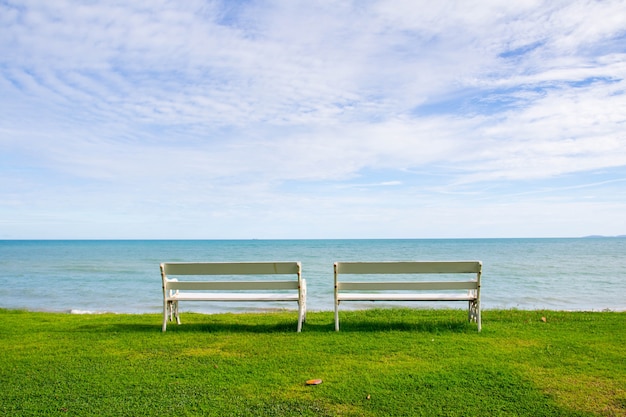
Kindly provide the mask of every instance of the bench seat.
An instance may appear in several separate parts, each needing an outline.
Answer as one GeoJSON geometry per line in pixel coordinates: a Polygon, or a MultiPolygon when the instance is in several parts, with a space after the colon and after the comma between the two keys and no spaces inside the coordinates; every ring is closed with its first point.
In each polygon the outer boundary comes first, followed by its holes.
{"type": "Polygon", "coordinates": [[[239,294],[233,293],[177,293],[168,298],[173,301],[298,301],[299,299],[298,295],[279,293],[272,294],[270,293],[243,293],[239,294]]]}
{"type": "Polygon", "coordinates": [[[395,293],[391,294],[385,293],[352,293],[339,295],[338,301],[469,301],[476,300],[476,297],[463,294],[419,294],[409,293],[405,294],[395,293]]]}

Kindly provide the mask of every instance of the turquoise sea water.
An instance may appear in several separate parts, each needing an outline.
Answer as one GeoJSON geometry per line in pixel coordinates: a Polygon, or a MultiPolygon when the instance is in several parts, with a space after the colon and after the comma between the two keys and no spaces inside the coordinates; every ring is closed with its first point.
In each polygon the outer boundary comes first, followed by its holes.
{"type": "MultiPolygon", "coordinates": [[[[160,312],[162,308],[161,280],[159,270],[159,262],[276,261],[301,261],[308,288],[308,309],[315,311],[333,309],[333,261],[433,260],[479,260],[483,261],[482,306],[487,309],[500,308],[577,310],[626,310],[626,238],[564,238],[557,239],[322,240],[92,241],[0,241],[0,278],[4,284],[0,288],[0,308],[13,308],[43,311],[106,312],[133,313],[160,312]]],[[[246,311],[270,308],[295,308],[295,303],[258,304],[228,303],[218,305],[205,303],[182,303],[181,310],[203,312],[246,311]]],[[[462,303],[442,304],[406,303],[415,307],[465,307],[462,303]]],[[[344,308],[363,308],[388,305],[381,303],[347,303],[344,308]]]]}

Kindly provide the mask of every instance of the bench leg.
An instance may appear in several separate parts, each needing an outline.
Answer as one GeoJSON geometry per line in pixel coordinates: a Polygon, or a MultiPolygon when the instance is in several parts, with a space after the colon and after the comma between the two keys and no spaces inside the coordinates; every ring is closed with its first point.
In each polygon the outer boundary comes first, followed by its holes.
{"type": "Polygon", "coordinates": [[[180,317],[179,314],[179,305],[178,301],[174,301],[172,306],[176,320],[177,324],[180,325],[181,323],[180,317]]]}
{"type": "Polygon", "coordinates": [[[178,308],[178,301],[169,301],[165,302],[164,301],[163,318],[162,331],[165,332],[167,327],[167,322],[172,320],[176,317],[177,324],[181,324],[178,308]]]}
{"type": "Polygon", "coordinates": [[[302,301],[299,301],[298,312],[298,319],[297,332],[301,332],[302,328],[302,325],[306,318],[306,303],[304,300],[300,300],[302,301]]]}
{"type": "Polygon", "coordinates": [[[306,299],[307,295],[306,280],[302,279],[300,285],[299,291],[298,310],[298,319],[297,332],[301,332],[303,323],[306,319],[306,310],[307,312],[306,299]]]}
{"type": "Polygon", "coordinates": [[[299,315],[298,319],[297,332],[301,332],[305,314],[302,306],[299,306],[299,315]]]}
{"type": "Polygon", "coordinates": [[[307,297],[306,290],[306,280],[302,280],[302,322],[304,323],[306,320],[306,295],[307,297]]]}
{"type": "Polygon", "coordinates": [[[338,301],[335,301],[335,331],[339,331],[339,317],[338,313],[339,303],[338,301]]]}
{"type": "Polygon", "coordinates": [[[473,301],[469,301],[468,316],[468,320],[471,322],[476,322],[478,327],[478,331],[481,331],[481,319],[479,301],[477,300],[471,300],[473,301]]]}
{"type": "Polygon", "coordinates": [[[476,300],[476,321],[479,333],[481,330],[482,324],[481,320],[480,301],[478,300],[476,300]]]}
{"type": "Polygon", "coordinates": [[[166,330],[169,313],[168,315],[169,306],[169,304],[168,302],[164,302],[163,311],[163,317],[162,332],[165,332],[166,330]]]}

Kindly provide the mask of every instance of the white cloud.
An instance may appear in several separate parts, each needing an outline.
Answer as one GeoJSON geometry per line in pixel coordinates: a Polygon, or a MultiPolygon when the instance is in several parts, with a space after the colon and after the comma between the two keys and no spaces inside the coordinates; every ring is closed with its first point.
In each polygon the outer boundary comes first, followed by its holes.
{"type": "MultiPolygon", "coordinates": [[[[212,227],[222,222],[245,232],[257,218],[274,227],[283,219],[319,222],[307,230],[319,230],[324,222],[340,225],[347,235],[381,218],[392,234],[413,233],[417,236],[427,231],[401,225],[414,212],[439,218],[443,229],[461,209],[451,211],[446,221],[438,213],[456,197],[483,203],[477,210],[506,218],[491,206],[531,180],[545,188],[561,176],[614,171],[616,188],[626,160],[626,110],[624,49],[626,10],[623,1],[427,2],[204,2],[64,2],[5,2],[0,4],[0,140],[2,185],[0,211],[10,222],[5,226],[20,236],[28,211],[44,225],[68,225],[76,217],[133,223],[139,218],[158,218],[176,210],[178,222],[207,221],[212,227]],[[502,194],[502,181],[511,191],[502,194]]],[[[501,230],[524,230],[522,218],[501,230]]],[[[89,234],[116,228],[92,225],[89,234]]],[[[532,200],[518,203],[533,213],[532,200]]],[[[138,235],[148,226],[136,226],[138,235]]],[[[573,186],[570,202],[577,199],[573,186]]]]}

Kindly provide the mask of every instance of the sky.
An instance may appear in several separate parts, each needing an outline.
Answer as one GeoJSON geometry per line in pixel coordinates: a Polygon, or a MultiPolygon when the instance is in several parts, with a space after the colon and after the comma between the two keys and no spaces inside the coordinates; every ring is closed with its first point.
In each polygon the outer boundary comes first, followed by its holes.
{"type": "Polygon", "coordinates": [[[626,234],[626,1],[532,0],[429,1],[323,0],[318,1],[102,0],[0,0],[0,239],[260,239],[569,237],[626,234]]]}

